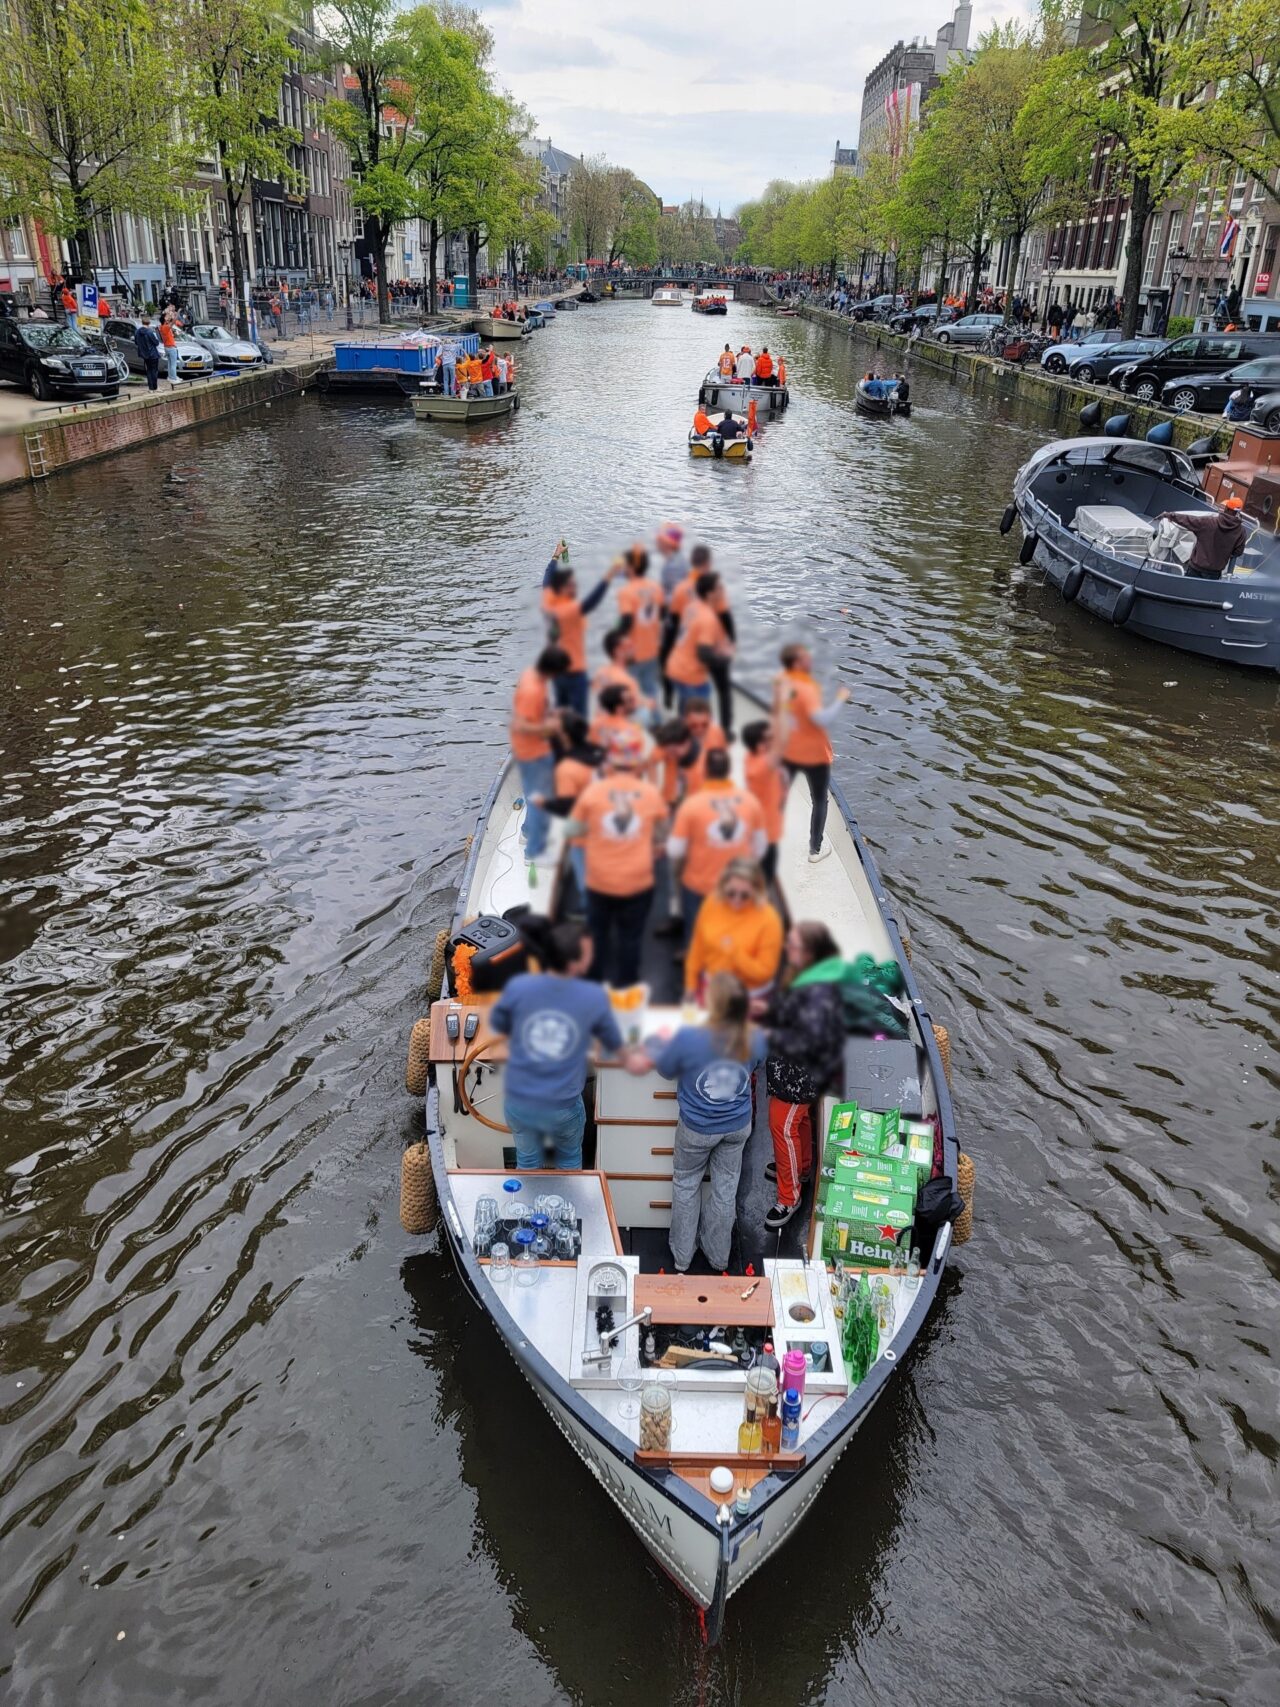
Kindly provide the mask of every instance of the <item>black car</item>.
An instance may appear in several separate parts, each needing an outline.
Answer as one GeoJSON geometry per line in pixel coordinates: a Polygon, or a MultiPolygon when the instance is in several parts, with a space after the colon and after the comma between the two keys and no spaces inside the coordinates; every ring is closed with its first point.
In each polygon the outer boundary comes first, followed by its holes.
{"type": "Polygon", "coordinates": [[[1280,333],[1245,332],[1195,334],[1175,338],[1153,354],[1113,370],[1110,382],[1126,394],[1144,402],[1156,402],[1170,380],[1219,374],[1241,363],[1280,355],[1280,333]]]}
{"type": "Polygon", "coordinates": [[[1180,412],[1190,410],[1199,412],[1218,413],[1224,408],[1231,393],[1243,385],[1249,385],[1254,392],[1275,390],[1280,384],[1280,349],[1275,355],[1246,362],[1223,373],[1187,376],[1169,381],[1163,388],[1162,401],[1164,406],[1180,412]]]}
{"type": "Polygon", "coordinates": [[[120,379],[113,359],[93,349],[78,331],[54,322],[20,322],[7,318],[0,320],[0,378],[30,389],[36,398],[44,401],[59,395],[82,397],[97,394],[111,399],[118,395],[120,379]]]}
{"type": "Polygon", "coordinates": [[[1251,413],[1251,425],[1270,434],[1280,435],[1280,388],[1265,394],[1258,398],[1251,413]]]}
{"type": "Polygon", "coordinates": [[[927,332],[936,326],[945,324],[958,318],[958,312],[953,306],[929,303],[919,305],[914,309],[893,315],[888,322],[890,330],[905,335],[918,326],[922,332],[927,332]]]}

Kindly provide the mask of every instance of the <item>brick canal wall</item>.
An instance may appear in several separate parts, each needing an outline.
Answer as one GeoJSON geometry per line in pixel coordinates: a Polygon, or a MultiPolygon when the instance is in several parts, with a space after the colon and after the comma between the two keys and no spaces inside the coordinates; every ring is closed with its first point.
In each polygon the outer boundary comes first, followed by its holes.
{"type": "Polygon", "coordinates": [[[1047,374],[1038,364],[1022,368],[975,352],[919,339],[914,343],[880,325],[856,322],[827,310],[804,306],[799,311],[800,316],[850,338],[854,343],[882,353],[882,360],[874,364],[882,371],[902,371],[908,358],[915,369],[926,367],[940,372],[956,384],[974,392],[1028,403],[1044,414],[1060,438],[1074,437],[1087,431],[1079,423],[1079,410],[1097,400],[1103,403],[1103,419],[1126,412],[1132,416],[1131,437],[1143,437],[1151,427],[1166,420],[1174,423],[1173,442],[1182,448],[1211,433],[1219,436],[1218,450],[1226,450],[1233,431],[1220,415],[1174,414],[1157,406],[1143,405],[1106,386],[1090,385],[1047,374]]]}
{"type": "Polygon", "coordinates": [[[0,487],[22,483],[46,473],[50,475],[108,455],[222,419],[234,413],[302,392],[331,358],[327,357],[288,366],[271,366],[248,375],[185,385],[179,391],[144,392],[125,401],[89,405],[0,430],[0,487]]]}

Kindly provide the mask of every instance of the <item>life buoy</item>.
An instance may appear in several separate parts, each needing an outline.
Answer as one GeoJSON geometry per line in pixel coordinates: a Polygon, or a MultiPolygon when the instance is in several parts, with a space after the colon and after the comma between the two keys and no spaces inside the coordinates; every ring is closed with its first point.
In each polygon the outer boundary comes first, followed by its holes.
{"type": "Polygon", "coordinates": [[[1121,588],[1118,594],[1113,608],[1111,620],[1115,626],[1124,626],[1131,616],[1136,598],[1136,589],[1132,583],[1121,588]]]}
{"type": "Polygon", "coordinates": [[[1069,603],[1074,601],[1080,592],[1084,577],[1084,568],[1078,564],[1067,572],[1062,585],[1062,594],[1064,601],[1069,603]]]}
{"type": "Polygon", "coordinates": [[[1017,515],[1016,504],[1010,503],[1003,512],[999,526],[999,531],[1002,536],[1008,534],[1012,527],[1017,515]]]}
{"type": "Polygon", "coordinates": [[[1034,555],[1038,542],[1038,536],[1034,531],[1025,535],[1019,551],[1019,563],[1025,566],[1030,563],[1034,555]]]}

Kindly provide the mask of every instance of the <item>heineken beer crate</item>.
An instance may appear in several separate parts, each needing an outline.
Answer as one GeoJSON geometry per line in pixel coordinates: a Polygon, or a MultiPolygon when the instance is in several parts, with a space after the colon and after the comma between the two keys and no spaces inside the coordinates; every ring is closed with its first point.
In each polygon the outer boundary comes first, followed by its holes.
{"type": "Polygon", "coordinates": [[[833,1171],[833,1183],[838,1186],[847,1186],[888,1193],[908,1195],[914,1200],[918,1183],[917,1170],[886,1157],[867,1157],[856,1151],[846,1151],[837,1158],[833,1171]]]}
{"type": "Polygon", "coordinates": [[[822,1250],[827,1259],[887,1267],[899,1235],[911,1227],[914,1217],[914,1193],[882,1192],[833,1184],[829,1191],[824,1211],[822,1250]]]}
{"type": "Polygon", "coordinates": [[[880,1158],[884,1163],[892,1163],[901,1171],[909,1171],[914,1174],[918,1186],[931,1178],[934,1152],[932,1128],[913,1122],[903,1122],[896,1141],[886,1146],[880,1158]]]}

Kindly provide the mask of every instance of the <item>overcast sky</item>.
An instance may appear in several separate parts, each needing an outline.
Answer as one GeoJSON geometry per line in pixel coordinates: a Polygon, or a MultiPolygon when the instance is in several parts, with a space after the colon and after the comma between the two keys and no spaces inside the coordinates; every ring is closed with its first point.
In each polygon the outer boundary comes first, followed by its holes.
{"type": "MultiPolygon", "coordinates": [[[[951,13],[953,0],[899,0],[868,21],[858,16],[872,7],[835,8],[806,0],[733,0],[727,5],[639,4],[637,0],[477,0],[496,39],[494,63],[498,81],[530,109],[540,134],[574,154],[606,154],[613,163],[632,169],[669,204],[699,195],[727,213],[774,177],[802,179],[825,175],[837,140],[856,145],[863,79],[897,40],[921,36],[931,41],[951,13]]],[[[975,0],[970,44],[994,21],[1029,13],[1025,0],[975,0]]]]}

